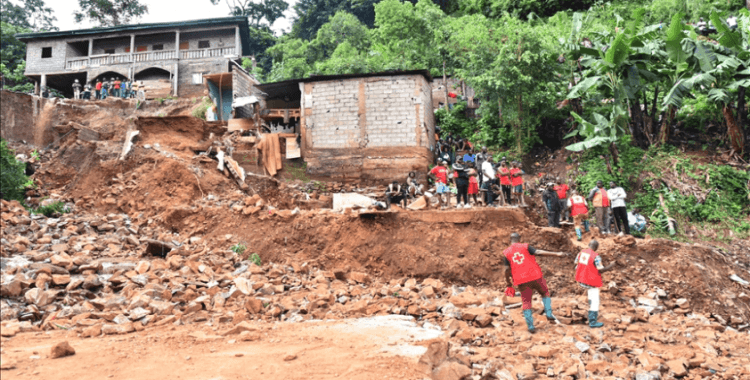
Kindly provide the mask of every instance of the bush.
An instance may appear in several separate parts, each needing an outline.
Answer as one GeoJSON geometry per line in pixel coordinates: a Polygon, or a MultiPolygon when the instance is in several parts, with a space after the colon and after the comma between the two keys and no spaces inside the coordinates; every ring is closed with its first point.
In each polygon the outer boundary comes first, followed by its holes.
{"type": "Polygon", "coordinates": [[[47,217],[51,217],[56,214],[62,214],[68,212],[65,206],[65,202],[57,201],[45,206],[41,206],[35,209],[29,210],[34,214],[41,214],[47,217]]]}
{"type": "Polygon", "coordinates": [[[2,199],[22,201],[24,194],[24,188],[28,183],[29,179],[25,174],[25,164],[16,160],[14,153],[7,145],[7,143],[4,139],[0,139],[0,195],[2,199]]]}
{"type": "Polygon", "coordinates": [[[231,252],[232,251],[239,255],[240,255],[245,251],[247,247],[243,244],[236,244],[230,247],[231,252]]]}
{"type": "Polygon", "coordinates": [[[207,111],[213,104],[209,97],[204,97],[200,105],[193,109],[192,114],[192,116],[205,120],[206,120],[206,115],[207,111]]]}
{"type": "Polygon", "coordinates": [[[255,265],[260,266],[261,266],[261,260],[260,256],[256,253],[253,253],[253,254],[249,256],[249,261],[253,262],[255,265]]]}

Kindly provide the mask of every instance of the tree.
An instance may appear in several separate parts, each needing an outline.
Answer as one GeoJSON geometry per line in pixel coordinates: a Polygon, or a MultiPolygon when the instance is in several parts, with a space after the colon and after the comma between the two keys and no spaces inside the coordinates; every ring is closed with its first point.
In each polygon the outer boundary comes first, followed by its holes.
{"type": "MultiPolygon", "coordinates": [[[[250,19],[250,24],[256,27],[260,27],[261,25],[272,26],[275,21],[283,16],[283,12],[287,10],[289,6],[287,2],[283,0],[224,0],[228,8],[231,15],[238,16],[246,16],[250,19]],[[267,24],[263,24],[264,19],[267,24]]],[[[222,0],[210,0],[212,4],[216,5],[222,0]]]]}
{"type": "Polygon", "coordinates": [[[148,13],[148,7],[140,2],[140,0],[78,0],[80,10],[74,13],[75,20],[79,23],[86,19],[96,22],[102,27],[107,27],[128,24],[132,21],[136,21],[142,16],[148,13]]]}
{"type": "Polygon", "coordinates": [[[3,139],[0,139],[0,166],[2,169],[0,172],[0,198],[7,200],[14,200],[23,201],[24,188],[29,178],[25,174],[25,164],[15,159],[14,152],[7,146],[7,142],[3,139]]]}
{"type": "Polygon", "coordinates": [[[2,11],[0,14],[0,20],[8,24],[27,29],[34,32],[47,31],[55,31],[59,29],[53,25],[57,20],[53,14],[53,10],[45,5],[44,0],[26,0],[22,6],[16,5],[7,0],[0,0],[0,8],[2,11]]]}

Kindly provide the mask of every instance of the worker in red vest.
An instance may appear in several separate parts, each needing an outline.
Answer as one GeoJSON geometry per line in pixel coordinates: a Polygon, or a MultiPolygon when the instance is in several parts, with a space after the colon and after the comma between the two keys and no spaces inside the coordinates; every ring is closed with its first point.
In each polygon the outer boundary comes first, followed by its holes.
{"type": "Polygon", "coordinates": [[[576,265],[576,280],[583,288],[588,289],[588,293],[589,311],[588,315],[589,325],[592,328],[598,328],[603,326],[603,323],[597,322],[600,302],[600,288],[603,284],[601,274],[612,269],[615,263],[612,263],[605,267],[602,264],[601,258],[596,251],[598,249],[599,243],[595,240],[591,240],[589,247],[580,252],[576,257],[575,261],[576,265]]]}
{"type": "Polygon", "coordinates": [[[513,286],[518,286],[519,291],[521,292],[523,315],[527,324],[528,330],[532,333],[536,331],[534,326],[531,305],[533,292],[537,291],[542,297],[545,313],[548,320],[557,320],[552,312],[550,293],[546,283],[543,277],[542,271],[536,260],[535,255],[555,256],[560,257],[566,255],[562,252],[552,252],[534,248],[528,245],[520,243],[521,236],[515,232],[510,235],[511,246],[504,250],[503,255],[506,268],[505,275],[506,284],[507,284],[506,294],[514,295],[513,286]]]}
{"type": "Polygon", "coordinates": [[[585,232],[589,232],[588,209],[586,199],[579,195],[575,190],[571,190],[572,196],[567,201],[567,205],[573,219],[578,242],[582,240],[581,224],[585,227],[585,232]]]}
{"type": "Polygon", "coordinates": [[[603,181],[600,180],[596,182],[596,186],[590,192],[587,199],[590,200],[595,208],[595,215],[598,226],[601,234],[609,234],[610,219],[609,221],[609,209],[611,204],[606,190],[603,185],[603,181]]]}

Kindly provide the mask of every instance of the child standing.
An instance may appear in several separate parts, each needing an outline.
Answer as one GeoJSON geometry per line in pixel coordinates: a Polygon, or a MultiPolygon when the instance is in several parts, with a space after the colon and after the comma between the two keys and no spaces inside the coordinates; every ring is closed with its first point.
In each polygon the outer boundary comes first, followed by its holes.
{"type": "MultiPolygon", "coordinates": [[[[477,198],[477,196],[479,189],[478,179],[478,175],[477,171],[472,167],[469,171],[469,180],[468,195],[472,197],[475,205],[479,205],[477,198]]],[[[466,207],[471,207],[468,203],[466,207]]]]}
{"type": "Polygon", "coordinates": [[[603,284],[601,274],[613,268],[615,263],[612,263],[606,267],[602,266],[601,258],[596,251],[599,245],[596,240],[591,240],[589,247],[583,250],[577,255],[575,260],[576,280],[583,288],[587,289],[589,306],[588,320],[590,328],[598,328],[603,326],[603,323],[597,321],[599,312],[600,298],[600,288],[603,284]]]}

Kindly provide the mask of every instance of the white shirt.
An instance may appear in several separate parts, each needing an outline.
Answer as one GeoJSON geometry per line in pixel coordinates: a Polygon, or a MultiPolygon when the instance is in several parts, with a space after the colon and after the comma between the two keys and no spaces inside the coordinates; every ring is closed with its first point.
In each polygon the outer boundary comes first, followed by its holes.
{"type": "Polygon", "coordinates": [[[483,181],[488,181],[493,180],[496,176],[496,174],[491,161],[486,161],[482,163],[483,181]]]}
{"type": "Polygon", "coordinates": [[[618,187],[611,189],[607,190],[607,195],[611,203],[611,207],[615,208],[618,207],[626,207],[625,203],[626,193],[622,187],[618,187]]]}

